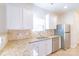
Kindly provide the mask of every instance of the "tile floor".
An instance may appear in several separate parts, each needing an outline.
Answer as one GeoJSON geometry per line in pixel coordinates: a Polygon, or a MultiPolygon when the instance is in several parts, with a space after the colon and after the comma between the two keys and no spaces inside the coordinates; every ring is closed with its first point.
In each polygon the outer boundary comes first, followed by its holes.
{"type": "Polygon", "coordinates": [[[63,49],[56,51],[58,52],[56,52],[52,54],[49,55],[52,56],[79,56],[79,43],[78,46],[76,48],[72,48],[65,50],[61,50],[63,49]]]}

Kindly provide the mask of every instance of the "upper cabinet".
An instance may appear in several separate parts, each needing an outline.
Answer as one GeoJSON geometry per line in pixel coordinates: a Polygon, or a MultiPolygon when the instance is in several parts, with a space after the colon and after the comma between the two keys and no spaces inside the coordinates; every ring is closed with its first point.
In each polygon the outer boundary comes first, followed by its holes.
{"type": "Polygon", "coordinates": [[[49,28],[52,29],[56,29],[57,21],[57,16],[55,15],[50,15],[49,18],[49,28]]]}
{"type": "Polygon", "coordinates": [[[57,21],[57,16],[53,14],[50,14],[50,13],[46,15],[46,29],[56,29],[57,21]]]}
{"type": "Polygon", "coordinates": [[[10,29],[21,29],[22,25],[22,18],[21,13],[22,15],[22,9],[14,6],[7,6],[7,28],[10,29]]]}
{"type": "Polygon", "coordinates": [[[7,13],[6,11],[7,17],[7,29],[29,29],[40,30],[51,29],[55,29],[56,27],[57,22],[57,18],[56,15],[50,14],[51,13],[47,14],[48,12],[40,8],[36,7],[34,9],[34,6],[30,4],[25,5],[21,5],[17,4],[19,5],[13,4],[7,4],[6,7],[7,13]],[[34,16],[35,15],[37,16],[34,16]]]}
{"type": "Polygon", "coordinates": [[[33,9],[30,10],[29,8],[25,8],[11,5],[7,5],[7,29],[32,29],[32,25],[33,27],[32,22],[32,12],[31,14],[32,10],[33,9]]]}
{"type": "Polygon", "coordinates": [[[26,29],[32,29],[33,25],[33,21],[32,18],[33,20],[32,8],[30,9],[29,7],[28,10],[25,8],[23,8],[23,28],[26,29]]]}
{"type": "Polygon", "coordinates": [[[7,31],[6,26],[6,7],[4,3],[0,3],[0,33],[5,33],[7,31]]]}

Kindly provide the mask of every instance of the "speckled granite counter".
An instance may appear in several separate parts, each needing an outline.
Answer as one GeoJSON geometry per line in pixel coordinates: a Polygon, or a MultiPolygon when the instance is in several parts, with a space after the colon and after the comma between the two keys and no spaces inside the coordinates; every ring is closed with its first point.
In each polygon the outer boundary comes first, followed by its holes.
{"type": "Polygon", "coordinates": [[[60,37],[59,35],[52,35],[54,36],[42,37],[37,37],[29,40],[29,42],[41,41],[42,40],[52,39],[57,37],[61,38],[60,37]]]}
{"type": "MultiPolygon", "coordinates": [[[[29,42],[33,42],[41,40],[41,39],[34,38],[32,39],[27,39],[15,40],[8,41],[7,45],[6,45],[2,51],[1,56],[31,56],[32,52],[29,46],[29,42]]],[[[58,36],[51,36],[49,37],[48,38],[60,37],[58,36]]],[[[48,37],[46,37],[46,38],[47,38],[48,37]]],[[[43,40],[44,40],[44,39],[43,38],[43,40]]]]}
{"type": "Polygon", "coordinates": [[[7,38],[7,34],[6,33],[2,33],[1,35],[0,33],[0,52],[2,50],[7,43],[8,42],[7,38]]]}
{"type": "Polygon", "coordinates": [[[31,52],[28,45],[28,40],[26,39],[22,39],[24,40],[16,40],[8,41],[7,45],[6,45],[2,51],[1,56],[30,56],[31,52]]]}

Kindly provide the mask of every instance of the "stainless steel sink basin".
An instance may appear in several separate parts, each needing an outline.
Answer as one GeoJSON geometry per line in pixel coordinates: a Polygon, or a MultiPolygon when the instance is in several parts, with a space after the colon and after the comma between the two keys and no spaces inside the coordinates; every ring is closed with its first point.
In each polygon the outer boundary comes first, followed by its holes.
{"type": "Polygon", "coordinates": [[[49,37],[37,37],[37,39],[47,39],[49,37]]]}

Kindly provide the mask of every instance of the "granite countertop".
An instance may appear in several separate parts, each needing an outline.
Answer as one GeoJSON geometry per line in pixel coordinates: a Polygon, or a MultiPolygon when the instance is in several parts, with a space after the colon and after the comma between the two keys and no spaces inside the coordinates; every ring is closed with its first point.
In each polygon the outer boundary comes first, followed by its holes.
{"type": "Polygon", "coordinates": [[[52,38],[61,37],[58,35],[52,35],[54,36],[50,36],[47,38],[52,38]]]}
{"type": "Polygon", "coordinates": [[[28,39],[25,39],[21,40],[14,40],[8,41],[7,45],[3,48],[2,53],[0,55],[3,56],[30,56],[32,53],[30,48],[28,44],[29,40],[28,39]]]}
{"type": "Polygon", "coordinates": [[[58,37],[60,38],[60,36],[58,35],[52,35],[54,36],[42,37],[36,37],[32,39],[29,40],[29,43],[40,41],[51,39],[58,37]]]}
{"type": "Polygon", "coordinates": [[[29,46],[30,41],[31,42],[34,42],[42,40],[45,40],[50,38],[51,39],[56,37],[60,37],[57,35],[53,35],[55,36],[43,37],[38,37],[40,38],[37,37],[29,39],[13,40],[9,41],[8,41],[7,45],[3,48],[1,55],[4,56],[31,56],[32,52],[29,46]]]}

